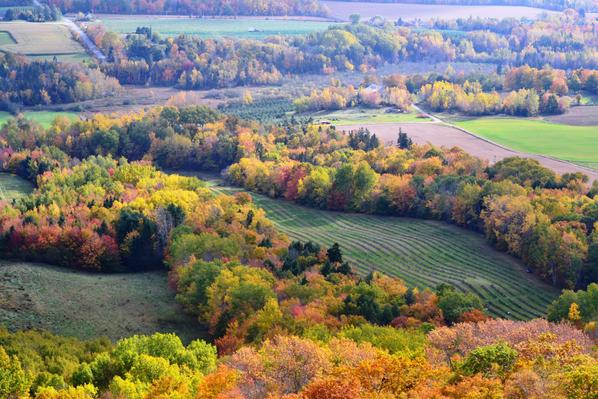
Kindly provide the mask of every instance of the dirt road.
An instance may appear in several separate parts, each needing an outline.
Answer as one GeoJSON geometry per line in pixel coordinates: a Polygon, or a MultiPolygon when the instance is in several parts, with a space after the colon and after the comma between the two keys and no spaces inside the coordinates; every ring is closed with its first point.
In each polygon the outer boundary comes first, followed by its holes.
{"type": "Polygon", "coordinates": [[[340,130],[354,130],[360,127],[365,127],[378,136],[382,143],[395,143],[397,139],[399,128],[410,136],[415,143],[422,144],[428,142],[438,146],[459,147],[471,154],[494,163],[506,157],[519,156],[538,160],[542,165],[553,170],[559,174],[575,172],[581,172],[589,176],[591,181],[598,180],[598,171],[587,168],[567,162],[540,155],[523,153],[509,149],[476,136],[470,134],[451,126],[439,123],[383,123],[379,124],[369,124],[346,126],[336,126],[340,130]]]}

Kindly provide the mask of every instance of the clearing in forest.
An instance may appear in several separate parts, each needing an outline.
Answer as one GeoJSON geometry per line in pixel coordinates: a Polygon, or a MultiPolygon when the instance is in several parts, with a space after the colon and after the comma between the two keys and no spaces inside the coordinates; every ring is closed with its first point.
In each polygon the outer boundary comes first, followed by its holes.
{"type": "Polygon", "coordinates": [[[21,21],[12,21],[10,22],[0,22],[0,42],[0,51],[6,51],[14,53],[22,54],[34,59],[43,59],[52,60],[55,55],[61,61],[67,61],[72,62],[81,61],[87,57],[86,53],[81,44],[74,40],[68,27],[61,23],[52,22],[44,23],[33,23],[21,21]]]}
{"type": "Polygon", "coordinates": [[[57,334],[77,337],[83,339],[106,336],[114,340],[135,334],[150,334],[156,332],[176,332],[183,340],[187,342],[202,335],[202,330],[194,318],[186,315],[181,307],[176,303],[173,292],[168,288],[166,272],[127,273],[123,274],[107,274],[87,273],[39,264],[0,260],[0,324],[12,330],[29,329],[33,328],[47,330],[57,334]]]}
{"type": "MultiPolygon", "coordinates": [[[[321,245],[331,246],[335,242],[340,244],[346,259],[363,275],[375,270],[403,279],[409,286],[434,288],[441,283],[451,284],[463,291],[473,291],[485,300],[489,314],[510,319],[530,319],[544,315],[548,304],[556,298],[558,291],[527,272],[523,264],[512,257],[494,250],[481,235],[449,224],[436,221],[358,214],[340,213],[313,209],[252,193],[255,203],[264,209],[276,226],[293,239],[305,241],[311,240],[321,245]]],[[[213,185],[212,189],[217,192],[232,193],[240,189],[213,185]]]]}
{"type": "Polygon", "coordinates": [[[18,176],[12,174],[0,172],[0,200],[10,200],[20,198],[31,193],[33,189],[33,185],[28,181],[18,176]]]}
{"type": "MultiPolygon", "coordinates": [[[[66,117],[68,119],[72,121],[76,120],[78,118],[78,114],[73,112],[64,112],[42,111],[28,111],[23,113],[23,116],[27,119],[39,123],[42,127],[47,128],[51,126],[51,125],[58,116],[66,117]]],[[[5,124],[9,120],[15,116],[7,112],[0,111],[0,127],[5,124]]]]}

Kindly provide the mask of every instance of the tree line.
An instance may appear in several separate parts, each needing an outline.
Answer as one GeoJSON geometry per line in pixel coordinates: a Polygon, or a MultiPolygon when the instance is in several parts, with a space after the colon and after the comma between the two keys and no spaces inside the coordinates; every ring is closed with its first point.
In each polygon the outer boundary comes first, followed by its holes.
{"type": "Polygon", "coordinates": [[[66,64],[55,61],[28,61],[23,57],[9,53],[1,53],[0,58],[0,108],[9,111],[14,111],[23,106],[63,104],[103,97],[117,94],[120,90],[120,85],[116,79],[106,76],[98,68],[88,68],[78,64],[66,64]]]}
{"type": "Polygon", "coordinates": [[[327,16],[327,9],[316,0],[259,0],[255,1],[247,0],[235,0],[226,2],[211,0],[143,0],[134,2],[122,0],[47,0],[48,4],[58,7],[64,12],[88,12],[122,14],[176,14],[202,16],[327,16]]]}
{"type": "Polygon", "coordinates": [[[474,31],[455,36],[438,31],[414,30],[389,24],[375,25],[361,23],[330,27],[325,31],[297,37],[276,37],[263,41],[223,39],[214,40],[188,36],[162,38],[146,29],[138,29],[138,33],[121,38],[97,25],[88,27],[86,31],[107,55],[109,62],[102,67],[105,72],[128,84],[152,84],[162,86],[175,86],[185,89],[201,89],[251,84],[258,85],[279,83],[284,75],[310,73],[331,74],[335,72],[359,70],[364,72],[383,64],[407,60],[417,62],[442,62],[461,61],[499,64],[501,67],[527,65],[538,68],[548,65],[560,69],[598,68],[598,57],[592,40],[593,24],[589,19],[574,17],[559,19],[548,19],[522,25],[506,35],[487,31],[474,31]],[[543,35],[535,35],[539,28],[543,35]]]}

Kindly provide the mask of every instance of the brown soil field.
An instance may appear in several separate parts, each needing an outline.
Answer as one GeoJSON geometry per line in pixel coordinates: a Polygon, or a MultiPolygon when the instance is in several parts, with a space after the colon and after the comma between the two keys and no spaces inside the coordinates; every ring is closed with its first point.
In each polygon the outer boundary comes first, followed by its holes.
{"type": "Polygon", "coordinates": [[[598,180],[598,171],[581,166],[543,156],[518,152],[467,133],[451,126],[435,123],[383,123],[381,124],[369,124],[346,126],[338,126],[338,129],[347,131],[365,127],[378,136],[383,143],[395,143],[397,139],[399,128],[406,133],[418,144],[431,143],[438,146],[459,147],[471,154],[486,160],[492,164],[505,158],[517,156],[536,159],[544,166],[560,174],[576,172],[581,172],[589,176],[591,181],[598,180]]]}
{"type": "Polygon", "coordinates": [[[565,114],[546,117],[544,118],[551,122],[571,125],[586,126],[598,126],[598,106],[577,106],[569,109],[565,114]]]}
{"type": "Polygon", "coordinates": [[[517,6],[467,6],[445,5],[419,4],[381,3],[355,2],[331,1],[323,1],[321,2],[329,8],[331,16],[337,18],[344,20],[348,20],[351,14],[359,14],[363,18],[367,19],[377,16],[381,16],[389,20],[394,20],[401,18],[404,20],[437,18],[442,19],[451,19],[473,17],[480,17],[503,18],[512,17],[519,18],[523,17],[534,18],[545,12],[552,14],[558,13],[556,12],[536,8],[517,6]]]}

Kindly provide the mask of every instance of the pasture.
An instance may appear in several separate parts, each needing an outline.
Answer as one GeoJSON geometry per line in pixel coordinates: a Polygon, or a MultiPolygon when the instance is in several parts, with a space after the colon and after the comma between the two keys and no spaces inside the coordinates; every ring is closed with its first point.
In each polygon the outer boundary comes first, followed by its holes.
{"type": "MultiPolygon", "coordinates": [[[[362,275],[375,270],[403,279],[410,286],[434,288],[441,283],[452,284],[460,290],[474,292],[484,299],[490,314],[511,319],[529,319],[543,315],[548,304],[558,295],[558,291],[543,283],[527,272],[520,262],[505,254],[496,251],[486,243],[481,235],[441,222],[406,218],[384,217],[370,215],[339,213],[308,208],[256,194],[252,194],[256,204],[264,209],[275,225],[293,239],[306,241],[311,240],[321,245],[329,246],[336,242],[340,244],[345,257],[362,275]]],[[[217,192],[232,193],[240,189],[213,185],[212,189],[217,192]]]]}
{"type": "Polygon", "coordinates": [[[345,125],[356,125],[362,123],[366,124],[373,123],[389,123],[420,122],[431,121],[426,117],[419,117],[417,113],[413,112],[399,112],[389,108],[371,109],[358,107],[343,110],[333,111],[325,111],[314,113],[309,115],[317,122],[326,121],[330,121],[332,124],[340,126],[345,125]]]}
{"type": "Polygon", "coordinates": [[[456,125],[488,139],[518,151],[534,154],[544,155],[584,165],[590,165],[598,163],[598,126],[576,126],[553,123],[541,120],[506,118],[480,118],[471,120],[455,122],[456,125]]]}
{"type": "Polygon", "coordinates": [[[203,38],[218,38],[223,37],[259,39],[275,35],[300,35],[327,29],[333,23],[329,21],[300,19],[286,19],[274,18],[270,19],[260,18],[229,18],[223,19],[156,16],[120,15],[101,15],[99,23],[104,25],[107,30],[123,34],[132,33],[140,26],[151,27],[153,31],[164,36],[177,36],[182,34],[191,35],[197,35],[203,38]]]}
{"type": "Polygon", "coordinates": [[[70,30],[64,25],[60,23],[32,23],[21,21],[12,21],[10,22],[0,22],[0,32],[4,32],[0,37],[0,51],[6,51],[22,54],[35,59],[45,59],[52,60],[55,55],[59,61],[72,62],[83,60],[87,57],[84,48],[76,41],[72,37],[70,30]]]}
{"type": "MultiPolygon", "coordinates": [[[[23,113],[23,116],[27,119],[39,123],[42,127],[47,128],[52,124],[56,117],[60,116],[65,117],[72,121],[76,120],[78,118],[78,114],[73,112],[64,112],[42,111],[28,111],[23,113]]],[[[0,111],[0,127],[6,123],[9,120],[15,116],[7,112],[6,112],[0,111]]]]}
{"type": "Polygon", "coordinates": [[[106,336],[114,340],[135,334],[149,334],[155,332],[176,332],[186,342],[201,335],[201,330],[197,322],[191,316],[186,316],[181,307],[175,302],[174,293],[168,289],[166,272],[151,272],[131,274],[93,274],[73,271],[46,265],[0,260],[0,323],[11,330],[28,329],[34,328],[48,330],[58,334],[86,338],[106,336]]]}
{"type": "Polygon", "coordinates": [[[33,186],[30,182],[18,176],[12,174],[0,172],[0,200],[8,200],[17,199],[27,195],[32,192],[33,186]]]}
{"type": "Polygon", "coordinates": [[[389,20],[396,20],[400,18],[404,20],[423,19],[450,19],[474,17],[491,18],[497,18],[499,19],[511,17],[520,18],[524,17],[529,18],[535,18],[545,12],[549,14],[557,14],[556,12],[536,8],[517,6],[468,6],[421,4],[383,3],[351,2],[343,1],[322,1],[321,3],[325,5],[329,8],[331,16],[337,18],[344,20],[348,20],[351,14],[359,14],[363,19],[367,19],[377,16],[381,16],[389,20]]]}

